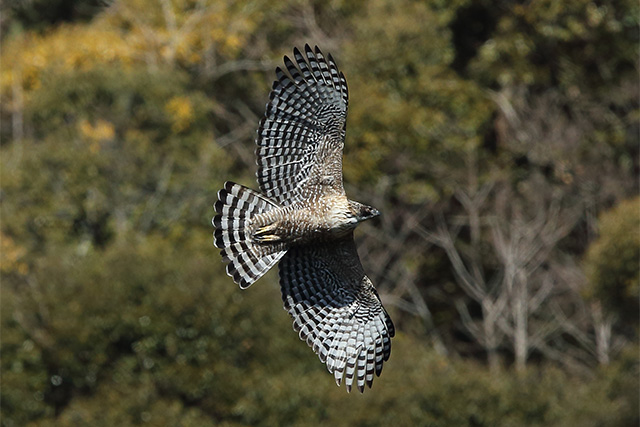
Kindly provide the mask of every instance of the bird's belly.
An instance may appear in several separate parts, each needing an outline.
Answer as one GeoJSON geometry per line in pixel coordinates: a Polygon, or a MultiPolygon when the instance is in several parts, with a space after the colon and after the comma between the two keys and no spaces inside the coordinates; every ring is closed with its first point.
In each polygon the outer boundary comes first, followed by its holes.
{"type": "Polygon", "coordinates": [[[279,210],[272,211],[254,218],[251,233],[254,240],[266,243],[284,242],[294,244],[307,243],[311,241],[323,241],[336,239],[342,237],[355,228],[356,222],[350,222],[345,215],[327,210],[311,209],[307,208],[293,209],[284,208],[279,210]]]}

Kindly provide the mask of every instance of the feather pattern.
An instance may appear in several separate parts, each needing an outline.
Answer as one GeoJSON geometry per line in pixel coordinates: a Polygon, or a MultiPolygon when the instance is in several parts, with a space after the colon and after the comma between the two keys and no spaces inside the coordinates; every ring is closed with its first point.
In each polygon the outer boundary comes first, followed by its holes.
{"type": "Polygon", "coordinates": [[[375,374],[380,375],[383,364],[390,357],[390,340],[395,334],[393,323],[384,309],[376,292],[361,266],[352,236],[336,242],[291,248],[279,264],[282,295],[285,307],[293,319],[293,327],[333,374],[338,385],[344,382],[348,392],[354,386],[363,391],[365,386],[371,387],[375,374]]]}
{"type": "Polygon", "coordinates": [[[218,214],[211,221],[216,228],[214,235],[214,245],[220,249],[224,261],[228,262],[226,271],[241,288],[247,288],[277,263],[287,250],[281,245],[259,245],[251,239],[251,235],[247,232],[252,218],[261,213],[267,212],[279,206],[257,192],[241,185],[230,182],[226,182],[223,189],[218,192],[218,200],[213,207],[218,214]]]}
{"type": "Polygon", "coordinates": [[[342,160],[348,100],[347,83],[332,57],[325,58],[317,47],[313,50],[306,44],[304,54],[296,48],[294,52],[295,63],[285,55],[284,61],[286,72],[280,68],[276,68],[276,77],[264,117],[260,123],[257,140],[258,183],[264,194],[282,205],[288,205],[307,198],[316,193],[331,193],[344,194],[342,183],[342,160]],[[322,183],[332,183],[328,187],[322,183]]]}
{"type": "Polygon", "coordinates": [[[353,239],[353,231],[358,223],[379,214],[374,208],[347,199],[342,181],[342,162],[348,101],[348,91],[345,78],[330,55],[325,57],[317,47],[312,50],[307,44],[303,52],[294,48],[293,59],[284,56],[284,67],[276,69],[276,80],[258,130],[256,155],[258,168],[257,176],[260,192],[228,181],[219,192],[214,220],[214,241],[227,265],[227,274],[243,288],[249,287],[279,261],[281,291],[285,308],[292,317],[293,327],[326,366],[338,385],[344,383],[348,392],[355,388],[361,391],[372,386],[374,376],[379,376],[390,355],[394,326],[369,278],[364,273],[353,239]]]}

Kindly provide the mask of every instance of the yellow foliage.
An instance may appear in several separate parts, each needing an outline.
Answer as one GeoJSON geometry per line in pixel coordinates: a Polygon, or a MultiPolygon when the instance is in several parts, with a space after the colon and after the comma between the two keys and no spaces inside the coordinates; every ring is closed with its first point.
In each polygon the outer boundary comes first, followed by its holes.
{"type": "Polygon", "coordinates": [[[16,272],[22,275],[27,274],[28,270],[28,265],[22,260],[27,253],[26,249],[20,246],[10,237],[2,233],[0,236],[0,270],[3,273],[7,273],[16,272]]]}
{"type": "Polygon", "coordinates": [[[173,132],[178,133],[188,129],[194,119],[194,111],[190,100],[186,97],[174,97],[165,104],[165,110],[170,116],[172,123],[171,127],[173,132]]]}
{"type": "Polygon", "coordinates": [[[245,43],[261,17],[260,7],[264,7],[260,2],[248,1],[228,1],[212,0],[199,2],[196,6],[193,1],[183,0],[166,1],[158,3],[147,0],[135,0],[116,3],[112,8],[112,13],[104,16],[104,21],[112,27],[130,29],[128,36],[139,51],[148,55],[156,60],[161,60],[171,64],[175,61],[185,65],[193,65],[201,62],[203,57],[210,55],[216,50],[225,56],[234,57],[245,43]]]}
{"type": "Polygon", "coordinates": [[[86,25],[63,25],[53,32],[42,35],[27,33],[23,36],[13,40],[4,46],[2,56],[2,64],[11,64],[10,70],[1,74],[0,87],[3,94],[8,94],[14,79],[21,80],[22,86],[26,91],[39,87],[43,73],[60,72],[78,69],[88,69],[93,67],[97,64],[102,64],[118,62],[127,64],[134,60],[135,53],[124,39],[116,32],[110,29],[86,25]]]}
{"type": "Polygon", "coordinates": [[[136,0],[115,3],[90,23],[84,24],[63,25],[52,31],[42,35],[27,32],[3,44],[1,62],[11,66],[0,74],[0,93],[6,102],[10,102],[14,81],[18,80],[28,97],[28,92],[39,87],[43,75],[73,70],[82,70],[115,63],[124,65],[140,63],[155,67],[161,64],[192,66],[202,62],[204,56],[211,56],[217,51],[224,56],[234,57],[246,43],[252,31],[259,23],[261,4],[255,2],[213,1],[199,2],[195,8],[193,2],[180,0],[161,2],[162,7],[158,7],[158,2],[147,0],[136,0]]]}
{"type": "Polygon", "coordinates": [[[90,151],[94,153],[100,150],[100,142],[113,139],[115,135],[115,130],[113,126],[110,122],[100,119],[99,118],[95,124],[91,124],[88,120],[84,119],[77,124],[81,135],[91,142],[90,151]]]}

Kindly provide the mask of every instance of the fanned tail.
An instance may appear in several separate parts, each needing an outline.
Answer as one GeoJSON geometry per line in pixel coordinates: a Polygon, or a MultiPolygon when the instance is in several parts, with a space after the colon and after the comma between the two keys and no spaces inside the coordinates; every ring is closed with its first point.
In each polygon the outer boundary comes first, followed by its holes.
{"type": "Polygon", "coordinates": [[[252,240],[246,228],[251,218],[257,214],[269,211],[280,206],[260,193],[238,184],[231,182],[226,182],[223,189],[218,192],[218,200],[214,206],[217,215],[211,220],[216,229],[214,233],[214,245],[221,250],[223,261],[228,262],[226,271],[241,288],[247,288],[266,273],[269,269],[275,265],[286,252],[284,245],[263,245],[252,240]]]}

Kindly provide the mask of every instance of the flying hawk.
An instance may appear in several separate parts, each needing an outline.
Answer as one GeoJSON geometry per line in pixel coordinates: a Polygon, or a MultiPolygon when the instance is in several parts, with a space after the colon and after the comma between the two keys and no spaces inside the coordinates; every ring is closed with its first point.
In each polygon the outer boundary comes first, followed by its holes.
{"type": "Polygon", "coordinates": [[[362,393],[366,383],[370,388],[375,374],[379,376],[384,362],[389,358],[394,327],[371,281],[364,272],[354,244],[353,232],[358,223],[380,215],[375,208],[347,199],[343,186],[342,163],[348,101],[347,83],[330,54],[326,58],[316,46],[314,51],[306,44],[304,56],[296,47],[294,53],[295,62],[284,56],[285,71],[279,67],[265,114],[260,123],[256,143],[259,192],[232,182],[226,182],[215,203],[214,242],[227,265],[227,272],[242,289],[249,287],[279,261],[280,283],[285,308],[293,318],[293,327],[326,365],[339,386],[344,379],[348,392],[354,383],[362,393]]]}

